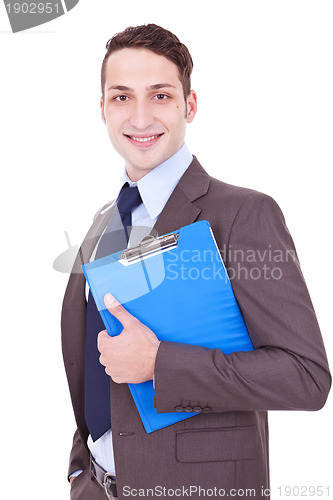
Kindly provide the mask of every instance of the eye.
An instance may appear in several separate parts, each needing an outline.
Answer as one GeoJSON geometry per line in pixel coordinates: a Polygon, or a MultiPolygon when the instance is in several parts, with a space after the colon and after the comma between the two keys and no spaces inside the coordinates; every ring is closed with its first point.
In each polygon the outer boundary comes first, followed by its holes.
{"type": "Polygon", "coordinates": [[[169,97],[169,96],[165,94],[160,93],[154,96],[154,97],[156,100],[163,101],[167,100],[169,97]]]}
{"type": "Polygon", "coordinates": [[[124,102],[128,100],[128,96],[124,95],[117,95],[119,96],[115,96],[114,99],[115,100],[120,102],[124,102]]]}

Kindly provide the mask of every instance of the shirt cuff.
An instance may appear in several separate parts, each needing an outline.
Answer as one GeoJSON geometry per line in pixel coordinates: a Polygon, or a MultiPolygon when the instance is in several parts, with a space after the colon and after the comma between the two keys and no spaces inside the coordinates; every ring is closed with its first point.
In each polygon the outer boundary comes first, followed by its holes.
{"type": "Polygon", "coordinates": [[[82,473],[84,471],[80,469],[81,470],[78,470],[74,472],[70,475],[68,479],[73,478],[71,477],[76,477],[82,473]]]}
{"type": "MultiPolygon", "coordinates": [[[[155,390],[155,373],[154,371],[153,378],[153,387],[155,390]]],[[[158,346],[157,351],[158,353],[158,351],[161,341],[159,341],[159,345],[158,346]]],[[[156,354],[157,356],[157,352],[156,354]]]]}

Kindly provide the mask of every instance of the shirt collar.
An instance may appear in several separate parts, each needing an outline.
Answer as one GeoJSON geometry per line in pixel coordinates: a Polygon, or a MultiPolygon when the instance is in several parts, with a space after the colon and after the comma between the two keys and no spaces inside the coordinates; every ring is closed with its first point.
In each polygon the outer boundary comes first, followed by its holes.
{"type": "Polygon", "coordinates": [[[156,219],[161,212],[180,179],[192,161],[193,157],[185,143],[173,156],[152,170],[137,182],[132,182],[129,178],[126,172],[126,168],[124,168],[121,186],[127,181],[131,187],[137,185],[143,202],[148,213],[151,219],[156,219]]]}

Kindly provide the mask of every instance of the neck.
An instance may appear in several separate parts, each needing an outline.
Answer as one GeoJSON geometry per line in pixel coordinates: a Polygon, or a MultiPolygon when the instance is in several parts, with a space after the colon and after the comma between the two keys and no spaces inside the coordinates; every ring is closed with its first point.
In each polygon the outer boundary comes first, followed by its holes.
{"type": "Polygon", "coordinates": [[[132,182],[137,182],[155,168],[156,167],[153,167],[149,169],[137,169],[132,167],[132,168],[127,165],[126,166],[126,172],[129,178],[132,182]]]}

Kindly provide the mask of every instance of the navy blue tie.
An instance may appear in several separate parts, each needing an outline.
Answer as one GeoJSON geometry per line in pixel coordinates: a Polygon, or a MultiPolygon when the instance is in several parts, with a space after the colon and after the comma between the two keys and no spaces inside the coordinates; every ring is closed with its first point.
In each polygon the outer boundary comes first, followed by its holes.
{"type": "MultiPolygon", "coordinates": [[[[105,372],[105,367],[99,363],[99,358],[100,354],[97,348],[97,337],[99,332],[105,329],[105,327],[90,291],[89,293],[87,309],[86,346],[85,393],[85,416],[88,428],[94,442],[105,433],[111,426],[110,391],[110,378],[105,372]]],[[[137,187],[130,187],[127,182],[123,187],[119,195],[117,202],[117,206],[122,223],[122,227],[117,226],[118,213],[113,213],[104,233],[100,240],[96,252],[96,259],[114,253],[127,247],[132,223],[131,214],[132,210],[141,204],[142,200],[137,187]]]]}

